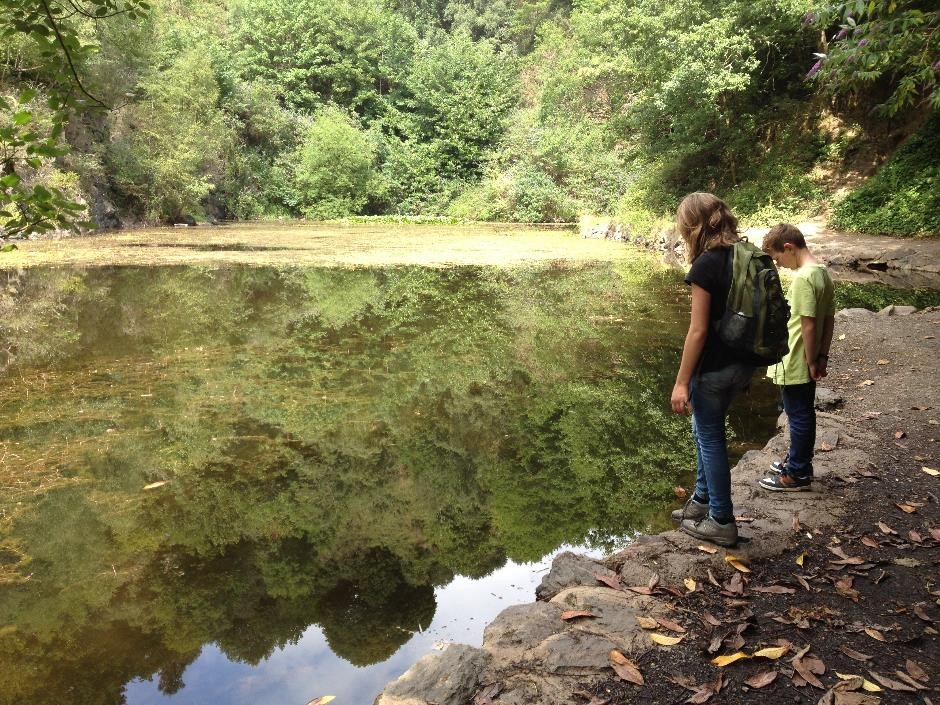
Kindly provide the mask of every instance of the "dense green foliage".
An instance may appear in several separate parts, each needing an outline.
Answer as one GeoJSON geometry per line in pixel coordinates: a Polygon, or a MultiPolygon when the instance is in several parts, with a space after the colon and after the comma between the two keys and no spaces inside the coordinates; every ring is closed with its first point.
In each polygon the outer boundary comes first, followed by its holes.
{"type": "Polygon", "coordinates": [[[927,236],[940,234],[940,115],[934,115],[915,136],[908,140],[874,176],[838,203],[834,209],[832,220],[838,227],[858,231],[912,237],[927,236]]]}
{"type": "Polygon", "coordinates": [[[940,291],[933,289],[921,288],[901,289],[877,283],[867,283],[839,282],[836,287],[836,308],[864,308],[875,311],[879,311],[889,305],[901,305],[914,306],[920,309],[932,306],[940,306],[940,291]]]}
{"type": "MultiPolygon", "coordinates": [[[[937,13],[919,0],[825,3],[815,0],[635,0],[504,0],[488,3],[477,0],[224,0],[157,0],[143,18],[135,0],[127,13],[96,21],[80,15],[58,19],[69,53],[49,42],[48,21],[5,27],[12,40],[0,57],[0,140],[18,154],[4,163],[2,197],[45,210],[49,227],[69,221],[68,199],[84,200],[97,221],[112,208],[125,220],[159,222],[196,218],[337,217],[361,215],[398,215],[520,221],[572,221],[585,212],[614,215],[636,233],[656,230],[688,190],[708,189],[724,195],[746,224],[766,224],[816,214],[829,203],[828,177],[847,167],[844,153],[832,148],[873,105],[894,118],[935,102],[937,13]],[[76,115],[62,104],[63,91],[82,95],[77,82],[112,109],[76,115]],[[847,94],[853,95],[853,114],[840,115],[847,94]],[[76,70],[57,69],[65,55],[76,70]]],[[[37,211],[25,221],[8,208],[5,229],[23,233],[43,218],[37,211]]],[[[904,220],[906,204],[890,202],[885,217],[904,220]]],[[[39,7],[34,0],[0,0],[0,7],[39,7]]]]}

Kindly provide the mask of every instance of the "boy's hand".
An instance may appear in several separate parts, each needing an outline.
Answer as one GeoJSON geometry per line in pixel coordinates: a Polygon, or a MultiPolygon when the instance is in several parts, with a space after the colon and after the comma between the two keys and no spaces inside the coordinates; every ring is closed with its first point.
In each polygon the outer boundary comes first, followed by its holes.
{"type": "Polygon", "coordinates": [[[814,381],[818,381],[827,376],[827,361],[821,358],[809,365],[809,372],[811,377],[814,381]]]}
{"type": "Polygon", "coordinates": [[[672,411],[679,414],[688,415],[691,411],[691,407],[689,403],[689,390],[688,386],[677,383],[674,387],[671,397],[671,403],[672,411]]]}

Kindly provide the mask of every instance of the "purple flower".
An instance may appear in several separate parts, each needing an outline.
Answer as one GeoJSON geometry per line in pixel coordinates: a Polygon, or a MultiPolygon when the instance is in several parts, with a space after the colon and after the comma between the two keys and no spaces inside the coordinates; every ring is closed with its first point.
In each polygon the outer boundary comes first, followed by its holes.
{"type": "Polygon", "coordinates": [[[848,32],[848,28],[842,28],[833,39],[833,41],[838,41],[843,39],[847,36],[848,32]]]}
{"type": "Polygon", "coordinates": [[[824,59],[821,58],[814,64],[806,75],[807,78],[811,78],[816,75],[822,66],[824,59]]]}
{"type": "Polygon", "coordinates": [[[804,27],[813,23],[816,19],[816,13],[812,12],[808,12],[804,15],[803,22],[804,27]]]}
{"type": "Polygon", "coordinates": [[[869,43],[867,39],[863,39],[859,41],[858,46],[859,48],[863,48],[865,46],[869,43]]]}

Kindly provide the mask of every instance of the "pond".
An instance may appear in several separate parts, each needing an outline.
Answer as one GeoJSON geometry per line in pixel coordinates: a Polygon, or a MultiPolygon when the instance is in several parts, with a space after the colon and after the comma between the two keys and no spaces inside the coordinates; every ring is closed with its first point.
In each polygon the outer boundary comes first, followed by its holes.
{"type": "MultiPolygon", "coordinates": [[[[302,705],[318,695],[336,694],[338,705],[369,705],[383,686],[425,654],[453,640],[480,645],[483,626],[508,604],[530,601],[552,555],[568,545],[603,555],[639,533],[666,529],[675,485],[688,484],[693,455],[687,420],[668,413],[668,398],[686,324],[688,296],[679,275],[640,254],[590,261],[546,261],[497,266],[252,267],[237,265],[42,267],[0,272],[4,383],[0,400],[0,703],[302,705]]],[[[766,442],[776,417],[774,392],[760,380],[732,417],[737,452],[766,442]]]]}

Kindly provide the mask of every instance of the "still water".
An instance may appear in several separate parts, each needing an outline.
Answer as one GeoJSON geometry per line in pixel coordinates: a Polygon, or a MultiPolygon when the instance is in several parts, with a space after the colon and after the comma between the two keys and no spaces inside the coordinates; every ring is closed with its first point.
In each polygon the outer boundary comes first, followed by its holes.
{"type": "MultiPolygon", "coordinates": [[[[508,604],[529,601],[553,554],[568,545],[601,555],[638,533],[665,529],[675,484],[688,483],[693,454],[687,421],[668,413],[668,398],[686,322],[688,297],[679,277],[640,257],[619,262],[531,264],[517,267],[265,268],[233,266],[39,268],[0,274],[0,360],[5,380],[0,395],[0,704],[71,704],[303,705],[315,696],[334,694],[338,705],[365,705],[418,658],[452,640],[480,645],[483,626],[508,604]]],[[[774,393],[759,383],[732,418],[738,449],[763,443],[773,430],[774,393]]]]}

